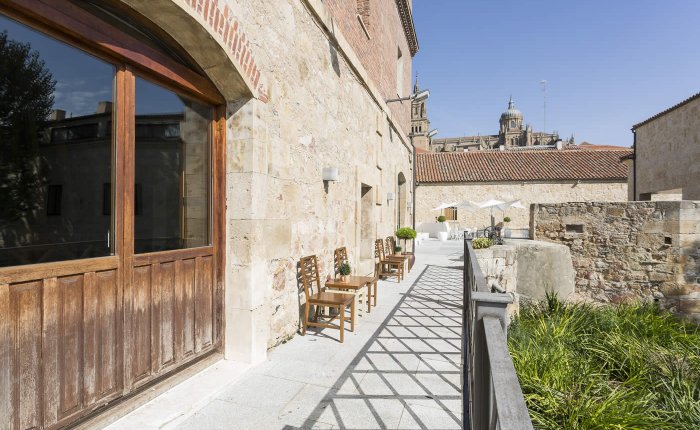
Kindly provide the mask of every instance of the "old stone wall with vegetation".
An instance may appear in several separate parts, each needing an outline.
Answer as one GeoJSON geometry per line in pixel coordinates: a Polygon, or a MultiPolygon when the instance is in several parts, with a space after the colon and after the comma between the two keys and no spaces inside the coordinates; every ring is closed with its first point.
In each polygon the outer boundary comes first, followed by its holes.
{"type": "Polygon", "coordinates": [[[622,203],[602,202],[543,204],[532,204],[531,209],[531,233],[535,239],[565,244],[570,248],[576,276],[576,293],[585,298],[597,301],[619,303],[636,299],[651,300],[656,299],[666,306],[691,316],[700,317],[700,202],[692,201],[657,202],[626,202],[622,203]]]}

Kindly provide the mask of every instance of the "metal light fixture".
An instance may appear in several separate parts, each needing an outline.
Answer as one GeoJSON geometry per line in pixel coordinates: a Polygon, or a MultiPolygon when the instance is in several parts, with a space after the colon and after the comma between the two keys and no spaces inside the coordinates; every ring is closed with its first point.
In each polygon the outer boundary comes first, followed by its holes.
{"type": "Polygon", "coordinates": [[[438,129],[434,129],[430,131],[427,135],[428,138],[432,138],[434,136],[438,133],[438,129]]]}
{"type": "Polygon", "coordinates": [[[430,90],[426,89],[411,95],[407,97],[400,97],[392,99],[386,100],[386,103],[399,102],[410,100],[416,102],[420,102],[424,101],[428,99],[430,95],[430,90]]]}
{"type": "Polygon", "coordinates": [[[323,169],[323,174],[322,172],[324,182],[335,182],[339,181],[338,168],[334,167],[326,167],[324,168],[323,169]]]}
{"type": "Polygon", "coordinates": [[[395,196],[393,192],[388,192],[387,195],[387,200],[389,201],[393,201],[395,198],[395,196]]]}

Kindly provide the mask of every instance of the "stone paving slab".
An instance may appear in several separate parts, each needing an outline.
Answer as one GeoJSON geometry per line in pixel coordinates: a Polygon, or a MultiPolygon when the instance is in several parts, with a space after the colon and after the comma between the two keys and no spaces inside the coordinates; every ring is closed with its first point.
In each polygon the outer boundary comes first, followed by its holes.
{"type": "MultiPolygon", "coordinates": [[[[187,416],[153,427],[164,429],[238,429],[247,430],[342,429],[448,429],[461,427],[460,352],[462,289],[462,243],[457,241],[423,243],[417,254],[416,265],[401,284],[391,280],[381,281],[379,287],[379,304],[371,313],[359,318],[355,334],[347,330],[344,344],[337,342],[337,330],[309,330],[306,336],[295,336],[291,341],[272,350],[265,362],[249,370],[235,381],[221,381],[229,385],[187,416]]],[[[121,429],[135,423],[138,411],[121,420],[121,429]]],[[[164,410],[163,415],[172,416],[173,412],[164,410]]]]}

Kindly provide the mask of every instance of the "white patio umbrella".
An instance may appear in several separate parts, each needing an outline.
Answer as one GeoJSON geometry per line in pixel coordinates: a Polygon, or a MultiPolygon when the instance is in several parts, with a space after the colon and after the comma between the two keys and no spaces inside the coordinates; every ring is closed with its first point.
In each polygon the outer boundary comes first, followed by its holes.
{"type": "Polygon", "coordinates": [[[492,208],[503,204],[507,202],[500,200],[494,199],[490,199],[477,204],[481,208],[492,208]]]}
{"type": "Polygon", "coordinates": [[[470,212],[473,212],[479,209],[481,209],[480,208],[479,204],[472,201],[464,201],[462,202],[457,204],[454,206],[461,209],[465,209],[470,212]]]}
{"type": "Polygon", "coordinates": [[[498,204],[497,206],[501,211],[505,211],[508,208],[512,208],[525,209],[520,200],[513,200],[511,201],[503,202],[502,204],[498,204]]]}
{"type": "Polygon", "coordinates": [[[455,207],[453,206],[457,205],[457,202],[454,202],[450,203],[444,203],[432,209],[433,211],[440,210],[450,207],[455,207]]]}

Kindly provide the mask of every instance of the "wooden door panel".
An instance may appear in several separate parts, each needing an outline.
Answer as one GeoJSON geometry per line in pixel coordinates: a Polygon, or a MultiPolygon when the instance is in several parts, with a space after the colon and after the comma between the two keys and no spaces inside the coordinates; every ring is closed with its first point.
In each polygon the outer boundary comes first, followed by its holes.
{"type": "Polygon", "coordinates": [[[133,280],[131,284],[131,338],[130,343],[132,384],[139,386],[212,350],[215,345],[213,302],[214,257],[209,247],[200,250],[194,249],[142,255],[136,257],[137,266],[133,270],[133,280]]]}
{"type": "Polygon", "coordinates": [[[179,266],[178,287],[181,295],[178,298],[178,320],[181,327],[180,335],[177,342],[178,359],[185,358],[195,353],[195,335],[194,331],[195,323],[195,313],[194,292],[195,278],[196,272],[194,259],[181,260],[179,266]]]}
{"type": "Polygon", "coordinates": [[[83,365],[82,342],[83,328],[82,314],[83,278],[87,275],[77,275],[58,279],[58,288],[62,296],[60,306],[58,322],[59,350],[59,376],[60,380],[59,413],[61,419],[80,409],[82,402],[82,373],[83,365]]]}
{"type": "Polygon", "coordinates": [[[196,257],[195,308],[195,352],[199,352],[211,346],[213,342],[213,282],[214,268],[212,256],[196,257]]]}
{"type": "Polygon", "coordinates": [[[13,351],[13,356],[11,362],[13,378],[12,385],[13,420],[15,428],[24,429],[41,426],[41,403],[40,396],[42,384],[41,379],[41,336],[36,334],[41,325],[41,292],[42,282],[34,281],[10,286],[10,299],[12,314],[11,322],[13,326],[11,343],[13,351]]]}
{"type": "Polygon", "coordinates": [[[91,284],[90,288],[85,288],[84,301],[84,347],[83,354],[85,365],[84,377],[85,395],[85,403],[88,407],[114,394],[122,387],[118,377],[121,373],[118,368],[119,361],[117,357],[120,350],[117,346],[121,340],[118,333],[119,323],[117,276],[115,270],[106,272],[90,273],[86,274],[86,284],[91,284]]]}
{"type": "Polygon", "coordinates": [[[26,282],[0,284],[0,357],[0,416],[9,417],[9,423],[2,422],[1,429],[6,424],[15,429],[44,428],[62,425],[82,415],[89,407],[121,394],[121,382],[118,375],[117,359],[120,350],[118,324],[119,318],[117,268],[108,271],[83,273],[26,282]]]}
{"type": "Polygon", "coordinates": [[[175,362],[174,346],[175,330],[175,305],[176,301],[175,292],[176,279],[175,281],[175,262],[161,263],[158,271],[160,275],[158,279],[160,296],[160,311],[159,315],[160,333],[160,360],[156,363],[159,370],[175,362]]]}
{"type": "Polygon", "coordinates": [[[130,323],[132,324],[130,339],[124,339],[131,343],[131,376],[133,381],[137,382],[149,376],[151,368],[151,266],[135,267],[133,273],[133,281],[131,287],[131,305],[132,314],[130,323]]]}

